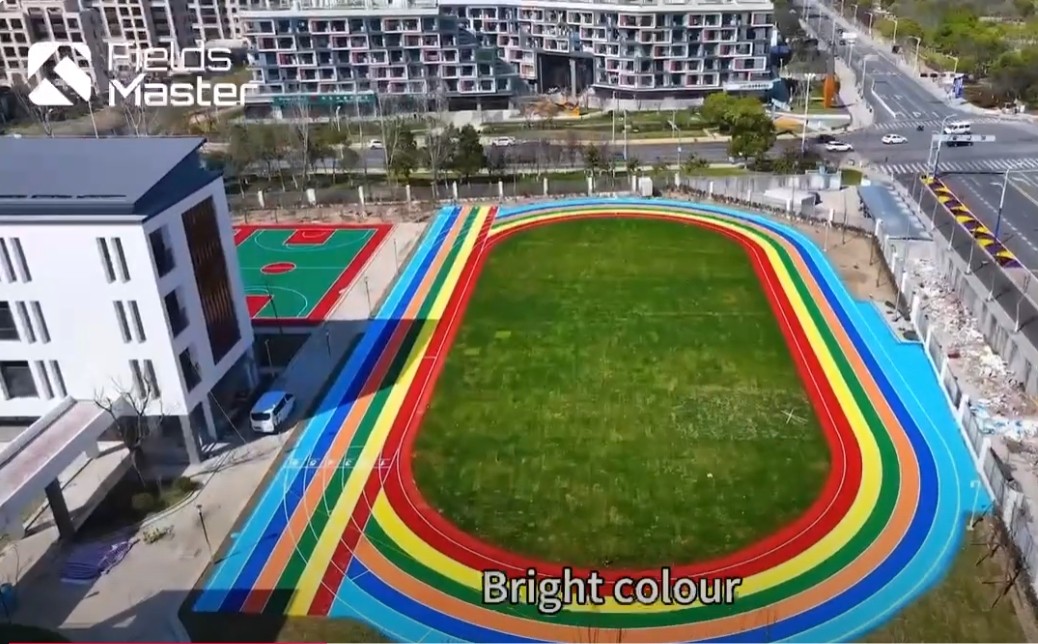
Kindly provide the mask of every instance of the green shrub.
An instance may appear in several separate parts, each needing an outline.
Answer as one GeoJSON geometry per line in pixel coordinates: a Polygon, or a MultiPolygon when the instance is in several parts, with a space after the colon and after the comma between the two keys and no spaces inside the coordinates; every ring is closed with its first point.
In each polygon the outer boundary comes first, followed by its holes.
{"type": "Polygon", "coordinates": [[[147,492],[143,492],[132,495],[131,499],[131,506],[136,513],[145,514],[151,512],[156,508],[157,502],[155,496],[147,492]]]}
{"type": "Polygon", "coordinates": [[[179,477],[173,481],[172,486],[173,490],[180,494],[181,496],[185,496],[195,491],[199,488],[199,484],[194,480],[188,477],[179,477]]]}

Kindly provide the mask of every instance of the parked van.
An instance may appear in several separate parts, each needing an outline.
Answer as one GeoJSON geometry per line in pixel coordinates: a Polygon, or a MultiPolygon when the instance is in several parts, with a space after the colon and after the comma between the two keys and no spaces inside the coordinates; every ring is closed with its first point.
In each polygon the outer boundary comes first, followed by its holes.
{"type": "Polygon", "coordinates": [[[293,413],[295,401],[294,395],[283,391],[274,390],[264,393],[254,405],[250,415],[251,427],[254,432],[268,434],[273,434],[286,423],[293,413]]]}

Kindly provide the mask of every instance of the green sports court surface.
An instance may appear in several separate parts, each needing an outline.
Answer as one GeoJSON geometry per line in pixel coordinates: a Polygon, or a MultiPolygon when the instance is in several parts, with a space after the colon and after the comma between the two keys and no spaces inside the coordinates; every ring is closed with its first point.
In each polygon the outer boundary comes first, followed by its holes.
{"type": "Polygon", "coordinates": [[[343,293],[348,289],[390,231],[391,225],[247,225],[235,227],[235,240],[250,317],[256,324],[316,324],[325,320],[343,293]]]}

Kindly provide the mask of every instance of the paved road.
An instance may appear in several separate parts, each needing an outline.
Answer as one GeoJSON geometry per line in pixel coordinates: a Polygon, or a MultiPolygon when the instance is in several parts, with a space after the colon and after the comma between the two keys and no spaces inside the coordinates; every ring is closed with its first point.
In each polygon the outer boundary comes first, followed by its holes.
{"type": "Polygon", "coordinates": [[[867,37],[867,27],[851,24],[837,16],[838,12],[814,0],[802,0],[812,4],[810,23],[823,40],[832,37],[840,26],[860,34],[853,46],[840,46],[837,51],[850,64],[874,111],[877,123],[848,137],[860,155],[894,175],[904,184],[917,190],[917,176],[927,170],[931,136],[939,132],[943,120],[957,118],[972,121],[974,134],[994,135],[997,142],[966,147],[941,149],[938,170],[949,186],[986,225],[995,230],[1004,172],[1009,169],[1019,170],[1008,183],[999,234],[1004,243],[1029,268],[1038,268],[1038,128],[1028,123],[979,114],[974,110],[954,105],[928,80],[920,80],[918,74],[896,55],[867,37]],[[884,146],[878,141],[885,132],[899,132],[909,139],[905,145],[884,146]]]}

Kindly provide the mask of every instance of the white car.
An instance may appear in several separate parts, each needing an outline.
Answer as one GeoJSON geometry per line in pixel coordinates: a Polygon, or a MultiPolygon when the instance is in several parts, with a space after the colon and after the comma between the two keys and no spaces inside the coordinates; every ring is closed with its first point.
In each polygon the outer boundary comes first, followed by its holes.
{"type": "Polygon", "coordinates": [[[380,150],[384,149],[384,143],[379,139],[371,139],[368,143],[368,150],[380,150]]]}
{"type": "Polygon", "coordinates": [[[848,143],[840,141],[831,141],[825,145],[826,150],[830,152],[845,152],[852,151],[853,147],[848,143]]]}
{"type": "Polygon", "coordinates": [[[892,145],[902,144],[907,142],[907,138],[899,134],[886,134],[881,139],[883,144],[892,145]]]}
{"type": "Polygon", "coordinates": [[[507,147],[512,146],[516,144],[516,138],[509,136],[505,136],[501,137],[497,137],[491,140],[491,145],[495,147],[507,147]]]}

